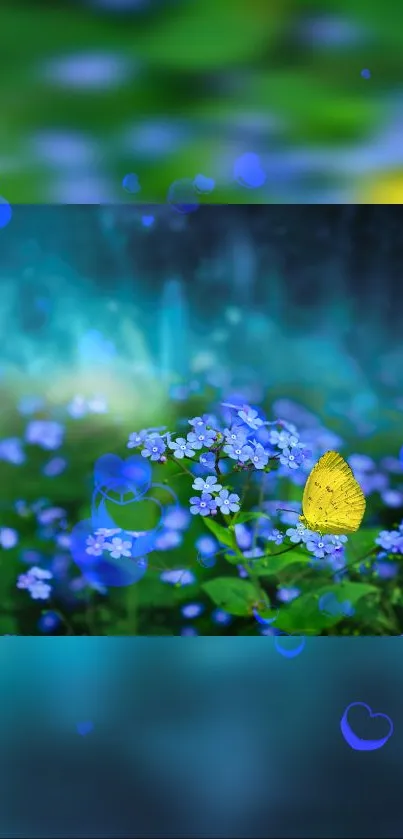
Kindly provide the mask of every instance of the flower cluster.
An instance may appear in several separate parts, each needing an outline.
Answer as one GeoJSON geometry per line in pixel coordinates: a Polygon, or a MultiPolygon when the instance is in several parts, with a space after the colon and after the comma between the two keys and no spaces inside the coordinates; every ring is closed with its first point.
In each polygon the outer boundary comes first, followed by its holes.
{"type": "Polygon", "coordinates": [[[382,548],[386,555],[389,554],[403,554],[403,521],[399,526],[397,530],[388,531],[384,530],[380,532],[376,540],[376,544],[382,548]]]}
{"type": "Polygon", "coordinates": [[[35,566],[30,568],[28,572],[20,575],[17,582],[17,588],[22,589],[27,589],[32,599],[37,600],[47,600],[51,593],[51,585],[45,580],[52,580],[53,574],[49,571],[35,566]]]}
{"type": "Polygon", "coordinates": [[[294,425],[281,421],[268,422],[259,415],[257,410],[247,405],[239,406],[228,403],[222,403],[230,422],[222,422],[214,415],[205,414],[188,420],[191,429],[186,436],[176,436],[162,429],[147,429],[131,433],[127,444],[128,448],[139,448],[142,456],[156,462],[165,463],[169,458],[180,462],[190,460],[190,474],[208,473],[205,479],[198,477],[191,486],[201,494],[190,498],[190,511],[192,515],[214,516],[219,512],[225,516],[238,513],[240,509],[240,496],[228,485],[224,486],[219,480],[224,480],[228,470],[227,460],[232,462],[232,473],[247,472],[267,472],[279,465],[286,472],[292,472],[302,466],[310,453],[300,441],[294,425]]]}
{"type": "MultiPolygon", "coordinates": [[[[93,535],[88,536],[86,542],[86,553],[92,556],[97,557],[102,555],[104,551],[108,552],[113,560],[131,556],[132,542],[116,535],[122,532],[120,528],[109,529],[105,528],[98,528],[93,535]]],[[[139,534],[130,533],[129,535],[134,535],[138,536],[139,534]]]]}

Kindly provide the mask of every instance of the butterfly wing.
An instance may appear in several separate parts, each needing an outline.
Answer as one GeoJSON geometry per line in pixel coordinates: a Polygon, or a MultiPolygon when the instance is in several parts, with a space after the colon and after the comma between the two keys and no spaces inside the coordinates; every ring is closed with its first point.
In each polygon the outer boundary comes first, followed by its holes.
{"type": "Polygon", "coordinates": [[[337,452],[329,451],[322,456],[312,470],[304,488],[302,507],[309,528],[316,531],[337,535],[356,531],[360,526],[365,510],[365,497],[348,464],[337,452]]]}

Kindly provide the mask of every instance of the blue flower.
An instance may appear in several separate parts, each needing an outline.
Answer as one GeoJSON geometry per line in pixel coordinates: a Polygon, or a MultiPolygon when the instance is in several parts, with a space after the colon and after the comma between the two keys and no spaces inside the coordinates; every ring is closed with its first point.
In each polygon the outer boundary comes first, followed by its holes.
{"type": "Polygon", "coordinates": [[[141,451],[141,455],[144,457],[150,457],[151,461],[159,461],[166,450],[166,446],[164,440],[159,436],[158,435],[151,437],[147,437],[144,442],[144,447],[141,451]]]}
{"type": "Polygon", "coordinates": [[[292,470],[297,469],[302,463],[304,459],[304,454],[302,450],[295,447],[293,448],[284,447],[281,454],[279,459],[281,464],[287,467],[292,470]]]}
{"type": "Polygon", "coordinates": [[[164,527],[173,530],[185,530],[190,522],[190,518],[188,510],[183,507],[174,505],[174,506],[166,508],[163,520],[164,527]]]}
{"type": "Polygon", "coordinates": [[[21,415],[29,415],[41,410],[44,405],[43,398],[31,395],[33,396],[25,396],[20,399],[18,406],[18,410],[21,415]]]}
{"type": "Polygon", "coordinates": [[[138,447],[143,443],[147,436],[147,430],[142,430],[139,432],[133,432],[129,435],[129,439],[127,444],[127,448],[134,448],[138,447]]]}
{"type": "Polygon", "coordinates": [[[8,527],[0,528],[0,544],[3,549],[12,549],[17,545],[19,538],[17,531],[8,527]]]}
{"type": "Polygon", "coordinates": [[[213,470],[215,465],[215,456],[213,452],[206,452],[201,454],[199,459],[199,463],[208,471],[213,470]]]}
{"type": "Polygon", "coordinates": [[[165,530],[162,530],[158,535],[155,540],[154,545],[155,550],[159,551],[163,551],[175,548],[182,544],[182,534],[176,530],[169,529],[165,530]]]}
{"type": "Polygon", "coordinates": [[[54,457],[43,466],[42,473],[47,477],[56,477],[61,474],[67,466],[67,459],[60,457],[54,457]]]}
{"type": "Polygon", "coordinates": [[[37,600],[46,600],[49,598],[51,591],[51,586],[43,581],[52,579],[52,573],[37,567],[32,567],[28,572],[19,576],[17,583],[17,588],[28,590],[32,599],[37,600]]]}
{"type": "Polygon", "coordinates": [[[197,549],[202,556],[214,556],[217,551],[219,547],[218,542],[212,536],[208,535],[203,535],[196,540],[195,544],[197,549]]]}
{"type": "Polygon", "coordinates": [[[399,571],[399,567],[398,563],[389,561],[379,560],[374,562],[373,569],[378,575],[380,578],[387,579],[392,579],[397,575],[399,571]]]}
{"type": "Polygon", "coordinates": [[[52,611],[48,611],[43,613],[39,619],[38,623],[38,627],[43,633],[51,632],[58,628],[61,622],[60,614],[52,611]]]}
{"type": "Polygon", "coordinates": [[[353,454],[348,458],[348,462],[354,472],[364,472],[373,471],[376,465],[374,461],[370,456],[362,454],[353,454]]]}
{"type": "Polygon", "coordinates": [[[301,592],[301,590],[295,587],[287,587],[285,586],[277,590],[277,598],[280,602],[287,603],[291,602],[299,596],[301,592]]]}
{"type": "Polygon", "coordinates": [[[196,428],[198,429],[194,432],[190,432],[187,436],[187,441],[191,444],[192,448],[197,450],[203,448],[201,447],[210,448],[214,444],[216,437],[216,432],[212,430],[208,429],[204,426],[196,428]]]}
{"type": "Polygon", "coordinates": [[[285,536],[278,528],[275,528],[265,536],[268,541],[273,541],[276,545],[280,545],[283,543],[285,536]]]}
{"type": "Polygon", "coordinates": [[[403,553],[403,533],[395,530],[391,531],[385,531],[380,532],[378,536],[375,540],[375,543],[390,553],[403,553]]]}
{"type": "Polygon", "coordinates": [[[253,540],[253,536],[251,531],[243,524],[236,524],[234,529],[235,531],[235,535],[238,546],[241,550],[247,550],[251,545],[253,540]]]}
{"type": "Polygon", "coordinates": [[[328,535],[321,536],[320,534],[312,534],[306,541],[306,546],[308,551],[313,554],[315,558],[322,559],[327,555],[333,553],[334,549],[334,544],[331,537],[328,535]]]}
{"type": "Polygon", "coordinates": [[[240,507],[239,503],[240,499],[238,495],[234,493],[229,493],[228,489],[222,489],[220,493],[216,500],[217,504],[220,508],[221,512],[225,515],[229,514],[230,512],[235,513],[239,511],[240,507]]]}
{"type": "Polygon", "coordinates": [[[57,507],[50,507],[38,511],[37,516],[37,520],[40,524],[45,525],[51,524],[65,518],[66,512],[63,508],[57,507]]]}
{"type": "Polygon", "coordinates": [[[86,538],[86,553],[92,556],[101,556],[104,550],[105,546],[105,537],[102,535],[93,536],[91,535],[86,538]]]}
{"type": "Polygon", "coordinates": [[[160,581],[174,585],[190,585],[196,582],[195,576],[192,572],[187,569],[173,569],[164,571],[160,575],[160,581]]]}
{"type": "Polygon", "coordinates": [[[397,508],[401,507],[403,504],[403,494],[401,491],[394,489],[389,489],[382,492],[381,495],[383,503],[388,507],[397,508]]]}
{"type": "Polygon", "coordinates": [[[36,444],[47,450],[56,450],[62,445],[65,432],[64,426],[56,421],[46,420],[31,420],[26,427],[25,436],[26,442],[30,444],[36,444]]]}
{"type": "Polygon", "coordinates": [[[15,465],[20,465],[25,462],[26,459],[25,454],[22,448],[22,441],[17,437],[0,440],[0,459],[15,465]]]}
{"type": "Polygon", "coordinates": [[[211,613],[211,618],[214,623],[225,626],[229,625],[232,621],[232,616],[228,613],[222,609],[217,608],[211,613]]]}
{"type": "Polygon", "coordinates": [[[208,493],[203,493],[201,497],[195,496],[190,498],[190,511],[192,515],[201,514],[199,515],[206,516],[216,510],[217,504],[216,500],[208,493]]]}
{"type": "Polygon", "coordinates": [[[182,606],[181,611],[182,615],[186,618],[190,619],[195,618],[202,614],[204,610],[204,606],[201,604],[193,603],[182,606]]]}
{"type": "Polygon", "coordinates": [[[241,410],[237,411],[238,415],[243,422],[249,426],[252,430],[256,430],[263,425],[263,421],[259,418],[258,413],[256,410],[247,405],[244,405],[241,410]]]}
{"type": "MultiPolygon", "coordinates": [[[[255,547],[248,550],[244,550],[243,553],[244,557],[248,560],[253,560],[253,559],[257,560],[264,556],[264,552],[261,548],[257,547],[255,547]]],[[[246,563],[249,565],[253,565],[254,564],[250,562],[246,563]]]]}
{"type": "Polygon", "coordinates": [[[67,406],[67,411],[73,419],[79,419],[86,415],[88,411],[88,407],[87,402],[83,396],[79,395],[75,395],[72,400],[67,406]]]}
{"type": "Polygon", "coordinates": [[[306,541],[311,535],[311,531],[306,528],[301,522],[296,527],[292,527],[287,529],[286,534],[290,540],[294,544],[299,544],[306,541]]]}
{"type": "Polygon", "coordinates": [[[203,428],[208,424],[209,424],[206,420],[210,419],[207,415],[203,415],[203,417],[198,416],[188,420],[188,424],[192,426],[192,427],[196,432],[199,428],[203,428]]]}
{"type": "Polygon", "coordinates": [[[242,445],[242,443],[232,443],[224,446],[224,451],[231,459],[235,460],[240,463],[244,463],[247,461],[252,459],[254,454],[254,450],[251,446],[247,445],[242,445]]]}
{"type": "Polygon", "coordinates": [[[213,494],[221,491],[223,485],[217,484],[217,476],[208,476],[205,480],[199,477],[195,479],[194,483],[192,484],[192,488],[198,491],[213,494]]]}
{"type": "Polygon", "coordinates": [[[261,444],[257,444],[253,453],[250,458],[250,459],[254,466],[256,470],[264,469],[268,462],[269,456],[261,444]]]}
{"type": "Polygon", "coordinates": [[[223,432],[225,439],[228,444],[236,444],[241,446],[245,443],[247,436],[247,432],[243,425],[237,424],[233,424],[230,429],[226,428],[223,432]]]}
{"type": "Polygon", "coordinates": [[[184,437],[180,437],[173,441],[168,442],[169,448],[173,450],[174,457],[178,459],[183,459],[185,456],[190,458],[194,456],[194,448],[184,437]]]}
{"type": "Polygon", "coordinates": [[[111,539],[111,543],[106,542],[104,546],[110,553],[111,558],[116,559],[120,559],[122,556],[127,558],[131,556],[132,544],[131,540],[124,540],[119,537],[115,537],[111,539]]]}
{"type": "Polygon", "coordinates": [[[284,430],[279,431],[273,428],[269,433],[269,439],[271,444],[276,446],[280,449],[286,449],[294,448],[298,443],[298,437],[284,430]]]}

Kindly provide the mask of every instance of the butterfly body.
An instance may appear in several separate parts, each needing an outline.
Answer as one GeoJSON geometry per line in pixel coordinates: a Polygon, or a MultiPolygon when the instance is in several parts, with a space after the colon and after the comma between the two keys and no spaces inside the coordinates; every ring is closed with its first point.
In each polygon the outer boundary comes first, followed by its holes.
{"type": "Polygon", "coordinates": [[[319,460],[313,468],[308,478],[304,489],[302,505],[303,514],[299,518],[300,522],[308,528],[321,534],[338,535],[355,532],[359,527],[363,518],[366,504],[364,495],[350,467],[342,457],[336,451],[328,451],[319,460]]]}

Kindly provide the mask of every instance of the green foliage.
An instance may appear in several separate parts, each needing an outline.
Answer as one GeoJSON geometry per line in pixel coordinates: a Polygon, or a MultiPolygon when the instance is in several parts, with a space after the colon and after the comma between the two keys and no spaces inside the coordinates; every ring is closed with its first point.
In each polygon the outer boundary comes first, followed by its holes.
{"type": "MultiPolygon", "coordinates": [[[[35,138],[45,131],[71,132],[95,142],[92,169],[108,181],[114,201],[127,199],[120,185],[125,172],[134,170],[140,177],[142,201],[165,201],[169,185],[178,177],[193,177],[200,170],[224,182],[209,198],[209,202],[252,203],[285,201],[278,183],[268,183],[266,192],[245,190],[232,184],[226,173],[227,160],[244,136],[242,127],[250,122],[261,126],[258,142],[282,150],[290,145],[297,153],[332,147],[336,163],[339,151],[353,141],[363,147],[389,117],[389,104],[403,79],[401,58],[403,13],[398,3],[389,16],[377,0],[334,0],[330,15],[356,31],[356,38],[330,44],[319,36],[311,42],[303,33],[313,19],[324,17],[323,3],[314,2],[305,10],[297,0],[268,3],[264,0],[204,0],[198,3],[185,0],[153,6],[130,16],[84,9],[80,3],[42,4],[13,2],[2,4],[0,12],[0,49],[7,70],[0,83],[0,100],[7,115],[0,133],[0,154],[8,163],[2,174],[2,192],[13,203],[47,203],[61,171],[44,157],[35,155],[35,138]],[[50,62],[94,55],[128,63],[118,83],[85,85],[85,71],[80,84],[58,83],[48,66],[50,62]],[[124,140],[127,131],[154,120],[158,123],[173,121],[185,129],[177,148],[148,153],[132,151],[124,140]],[[369,65],[373,71],[370,82],[363,81],[359,71],[369,65]]],[[[345,176],[336,169],[326,177],[330,183],[345,176]]],[[[351,175],[353,188],[360,189],[360,180],[351,175]]],[[[316,169],[305,174],[316,178],[316,169]]]]}
{"type": "Polygon", "coordinates": [[[343,620],[343,615],[328,616],[319,610],[319,601],[322,596],[329,593],[334,593],[339,602],[347,601],[355,608],[361,599],[369,595],[378,596],[377,587],[367,584],[348,582],[344,582],[336,585],[328,585],[317,589],[313,592],[302,595],[287,606],[283,606],[275,623],[276,627],[290,633],[296,633],[318,635],[324,630],[328,629],[343,620]]]}
{"type": "Polygon", "coordinates": [[[220,543],[227,546],[231,548],[239,553],[235,537],[233,530],[225,527],[219,524],[213,519],[205,517],[204,522],[207,527],[220,543]]]}
{"type": "Polygon", "coordinates": [[[218,577],[208,582],[203,584],[202,588],[213,601],[218,606],[222,608],[230,614],[243,617],[251,615],[253,606],[263,595],[263,591],[259,592],[251,582],[231,577],[218,577]]]}

